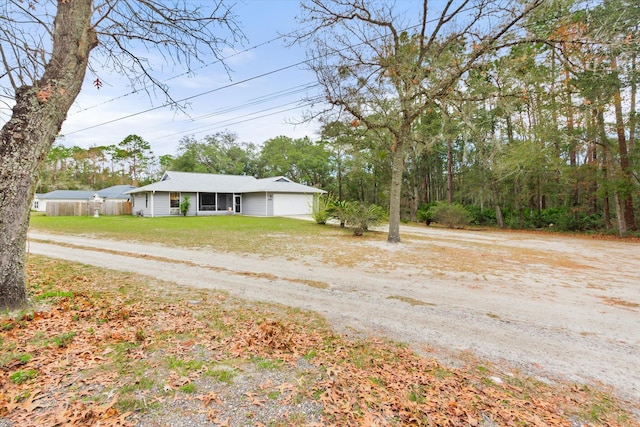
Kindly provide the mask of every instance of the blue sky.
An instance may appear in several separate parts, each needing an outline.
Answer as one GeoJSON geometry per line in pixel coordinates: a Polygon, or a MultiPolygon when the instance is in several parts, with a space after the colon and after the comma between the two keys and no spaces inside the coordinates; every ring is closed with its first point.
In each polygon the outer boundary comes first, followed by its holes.
{"type": "MultiPolygon", "coordinates": [[[[155,155],[175,154],[181,137],[192,136],[200,140],[207,135],[226,130],[236,133],[240,141],[260,144],[269,139],[281,135],[297,138],[306,136],[317,138],[318,124],[292,124],[302,118],[302,111],[296,107],[304,96],[318,94],[318,88],[307,90],[304,86],[316,84],[315,75],[301,66],[292,67],[282,71],[275,71],[305,60],[305,51],[302,47],[288,48],[280,39],[270,43],[229,57],[227,63],[232,69],[230,80],[223,67],[217,64],[198,69],[196,75],[176,77],[168,82],[173,99],[183,99],[191,97],[186,114],[162,106],[165,100],[161,94],[151,97],[145,93],[132,94],[127,82],[113,75],[98,73],[104,84],[99,91],[89,83],[96,77],[89,76],[60,133],[65,137],[60,141],[65,145],[87,148],[91,146],[117,144],[130,134],[137,134],[150,143],[155,155]],[[266,73],[270,73],[263,77],[256,77],[266,73]]],[[[279,33],[288,33],[296,28],[295,16],[299,14],[299,2],[295,0],[239,0],[234,8],[248,41],[243,48],[256,46],[278,37],[279,33]]],[[[168,64],[158,64],[169,68],[162,71],[163,79],[179,75],[185,71],[168,64]]],[[[229,50],[226,55],[234,54],[229,50]]]]}

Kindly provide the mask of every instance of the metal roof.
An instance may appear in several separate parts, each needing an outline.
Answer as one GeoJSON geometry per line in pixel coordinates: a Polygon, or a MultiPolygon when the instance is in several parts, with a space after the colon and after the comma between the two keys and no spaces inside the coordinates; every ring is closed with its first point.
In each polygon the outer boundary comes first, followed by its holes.
{"type": "Polygon", "coordinates": [[[284,177],[273,177],[271,178],[257,179],[253,182],[245,186],[240,192],[244,193],[259,192],[290,193],[325,193],[326,191],[302,184],[296,183],[284,177]]]}
{"type": "Polygon", "coordinates": [[[325,193],[325,191],[309,186],[299,184],[282,177],[277,177],[258,179],[252,176],[228,175],[183,172],[167,171],[159,182],[127,191],[128,194],[152,191],[177,192],[240,193],[263,192],[308,193],[325,193]]]}
{"type": "Polygon", "coordinates": [[[130,197],[127,192],[137,187],[130,185],[116,185],[98,191],[90,190],[56,190],[43,194],[38,195],[38,199],[61,200],[82,200],[93,199],[95,194],[105,199],[129,199],[130,197]]]}
{"type": "Polygon", "coordinates": [[[43,194],[38,197],[41,199],[49,199],[72,200],[83,200],[92,199],[96,192],[91,190],[56,190],[43,194]]]}
{"type": "Polygon", "coordinates": [[[123,199],[129,199],[130,197],[127,192],[136,188],[135,186],[131,185],[117,185],[110,187],[97,191],[98,195],[106,199],[116,199],[114,198],[123,199]]]}

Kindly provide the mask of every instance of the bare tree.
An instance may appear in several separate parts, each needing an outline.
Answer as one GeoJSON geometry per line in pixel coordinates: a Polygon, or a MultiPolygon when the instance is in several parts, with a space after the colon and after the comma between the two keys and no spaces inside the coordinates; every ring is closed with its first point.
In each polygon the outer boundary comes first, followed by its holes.
{"type": "Polygon", "coordinates": [[[360,0],[306,0],[302,6],[303,13],[300,20],[306,30],[297,34],[296,43],[308,43],[311,66],[323,88],[330,110],[317,112],[313,115],[334,114],[351,116],[354,124],[381,131],[380,135],[391,135],[390,154],[394,160],[390,191],[389,242],[400,242],[399,230],[401,190],[406,152],[412,140],[420,141],[413,124],[430,109],[436,109],[436,101],[446,99],[469,70],[480,64],[485,56],[494,53],[519,36],[517,25],[526,15],[542,4],[542,0],[519,2],[508,0],[449,0],[445,2],[423,0],[419,13],[406,14],[415,20],[398,15],[396,10],[402,3],[360,0]],[[442,8],[431,11],[431,3],[442,8]]]}
{"type": "MultiPolygon", "coordinates": [[[[195,6],[188,0],[9,0],[0,5],[0,57],[3,67],[0,71],[1,99],[0,109],[11,112],[0,133],[0,309],[19,307],[26,303],[25,264],[25,245],[31,204],[39,170],[62,125],[71,106],[81,89],[88,69],[95,72],[108,68],[131,79],[132,86],[157,87],[170,99],[168,89],[153,75],[153,64],[143,54],[151,50],[165,61],[183,65],[189,70],[192,62],[211,61],[211,57],[221,60],[221,49],[241,41],[243,36],[230,9],[220,0],[214,0],[205,6],[195,6]]],[[[100,86],[100,80],[97,75],[94,84],[100,86]]]]}

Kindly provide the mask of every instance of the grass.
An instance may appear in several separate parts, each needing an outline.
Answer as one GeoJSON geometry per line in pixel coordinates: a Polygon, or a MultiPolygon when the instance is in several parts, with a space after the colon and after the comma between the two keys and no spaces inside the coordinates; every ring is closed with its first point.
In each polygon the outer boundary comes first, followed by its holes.
{"type": "Polygon", "coordinates": [[[19,370],[12,373],[8,378],[15,384],[22,384],[28,381],[37,377],[38,371],[30,369],[31,370],[19,370]]]}
{"type": "MultiPolygon", "coordinates": [[[[582,269],[591,268],[586,262],[571,261],[552,252],[522,248],[516,251],[512,248],[477,242],[467,247],[451,246],[449,239],[431,236],[403,235],[404,247],[409,248],[412,242],[421,244],[428,243],[431,254],[426,263],[424,251],[418,250],[403,250],[391,251],[383,245],[387,237],[386,233],[372,231],[359,238],[353,237],[351,229],[342,229],[336,225],[319,225],[311,221],[304,221],[297,219],[273,217],[268,218],[233,215],[198,217],[161,217],[157,218],[125,216],[81,217],[50,217],[39,215],[31,215],[30,228],[35,231],[92,236],[114,240],[156,243],[173,246],[210,247],[217,251],[268,256],[280,256],[290,259],[301,259],[310,255],[328,265],[339,265],[348,267],[369,265],[377,269],[401,271],[404,267],[431,272],[443,270],[481,274],[490,274],[506,269],[501,258],[525,265],[532,264],[545,264],[558,269],[582,269]],[[491,250],[495,257],[487,257],[484,249],[491,250]]],[[[307,280],[306,285],[319,288],[327,288],[329,284],[307,280]]]]}
{"type": "MultiPolygon", "coordinates": [[[[116,240],[155,243],[173,246],[202,247],[212,247],[221,252],[248,253],[270,256],[276,255],[294,259],[310,255],[319,257],[329,264],[354,265],[377,255],[378,250],[373,248],[366,251],[353,249],[353,245],[374,241],[384,241],[386,237],[385,233],[369,232],[361,239],[353,239],[351,231],[330,225],[319,226],[313,222],[287,218],[268,218],[240,216],[177,217],[143,218],[127,216],[81,217],[49,217],[36,215],[31,217],[30,229],[36,231],[77,235],[87,235],[116,240]],[[344,244],[344,251],[339,250],[344,244]]],[[[312,281],[304,281],[306,285],[319,288],[326,288],[328,284],[312,281]]]]}
{"type": "Polygon", "coordinates": [[[60,348],[64,348],[68,346],[76,335],[76,333],[72,331],[68,332],[66,332],[52,338],[51,340],[55,346],[59,347],[60,348]]]}
{"type": "Polygon", "coordinates": [[[236,376],[239,374],[239,371],[235,368],[225,365],[218,365],[210,368],[203,374],[206,376],[214,379],[217,381],[224,383],[231,384],[236,376]]]}
{"type": "Polygon", "coordinates": [[[90,235],[121,240],[128,240],[135,236],[135,241],[152,242],[185,246],[215,246],[216,250],[242,252],[250,248],[252,252],[260,246],[273,247],[270,243],[293,233],[301,238],[310,237],[335,236],[335,227],[319,227],[316,223],[287,218],[263,218],[235,215],[233,216],[179,217],[144,218],[125,216],[107,216],[98,218],[88,217],[61,217],[31,216],[30,229],[60,233],[90,235]]]}
{"type": "Polygon", "coordinates": [[[254,363],[257,368],[261,370],[276,370],[280,369],[283,365],[283,361],[279,360],[272,360],[265,358],[261,356],[253,356],[251,359],[252,363],[254,363]]]}

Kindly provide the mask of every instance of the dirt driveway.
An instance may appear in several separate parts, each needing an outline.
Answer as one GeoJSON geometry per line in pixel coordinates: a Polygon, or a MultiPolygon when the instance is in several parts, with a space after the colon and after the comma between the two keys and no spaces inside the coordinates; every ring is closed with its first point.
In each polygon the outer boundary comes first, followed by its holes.
{"type": "Polygon", "coordinates": [[[330,265],[317,257],[273,257],[223,253],[208,249],[190,249],[30,232],[29,252],[114,269],[148,275],[183,285],[223,290],[245,299],[278,303],[320,312],[340,331],[351,335],[368,334],[405,342],[421,353],[431,353],[445,362],[455,363],[457,354],[465,353],[502,364],[507,369],[517,369],[545,380],[555,378],[582,383],[600,383],[636,405],[640,404],[640,243],[611,241],[550,235],[485,231],[456,231],[431,228],[407,228],[403,230],[403,243],[395,246],[379,241],[364,241],[340,250],[366,251],[375,255],[355,265],[330,265]]]}

